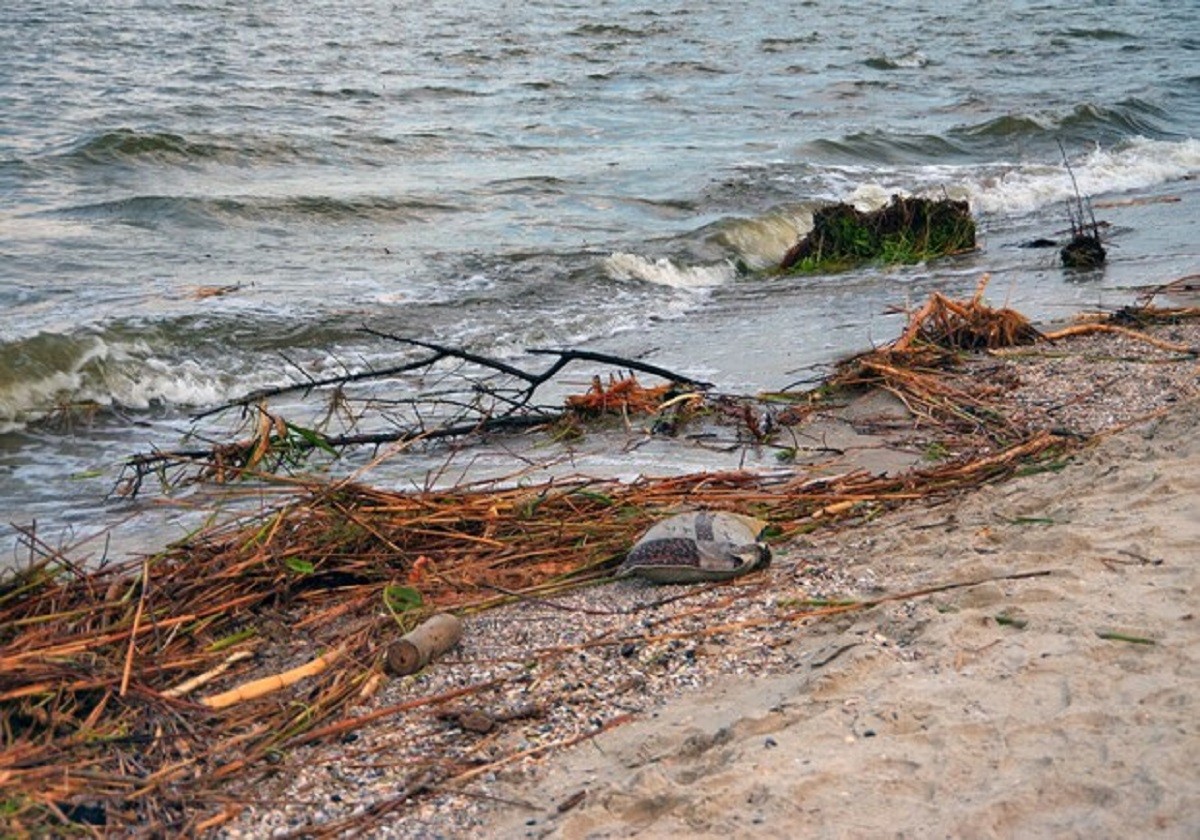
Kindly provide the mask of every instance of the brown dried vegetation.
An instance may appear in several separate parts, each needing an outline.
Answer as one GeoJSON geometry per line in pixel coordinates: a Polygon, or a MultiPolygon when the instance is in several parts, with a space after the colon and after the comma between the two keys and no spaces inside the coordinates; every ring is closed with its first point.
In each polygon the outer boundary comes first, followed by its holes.
{"type": "MultiPolygon", "coordinates": [[[[95,827],[107,833],[198,834],[235,814],[222,789],[230,778],[251,779],[268,770],[272,756],[303,743],[346,734],[400,707],[355,716],[353,710],[379,683],[382,652],[393,637],[433,610],[466,614],[523,596],[540,596],[606,579],[639,532],[665,513],[704,505],[766,518],[778,539],[988,481],[1066,450],[1080,441],[1012,425],[1000,409],[1003,388],[953,375],[958,353],[1040,340],[1039,334],[1018,313],[986,307],[981,286],[972,300],[957,301],[936,294],[916,313],[896,343],[844,362],[829,384],[835,388],[881,387],[899,396],[921,420],[936,424],[948,436],[983,430],[993,446],[963,459],[893,477],[853,473],[817,480],[803,474],[710,473],[624,483],[583,478],[520,488],[464,487],[442,492],[399,493],[347,482],[304,485],[295,499],[247,520],[210,528],[153,556],[99,569],[86,569],[27,530],[30,566],[0,584],[0,834],[95,827]],[[306,679],[268,695],[218,709],[204,701],[214,693],[306,664],[306,679]]],[[[569,408],[584,415],[654,413],[672,401],[667,388],[645,388],[630,377],[594,383],[586,394],[568,400],[569,408]]],[[[408,700],[404,710],[437,706],[480,687],[468,685],[454,693],[408,700]]],[[[829,613],[815,608],[779,617],[786,620],[829,613]]],[[[446,773],[473,777],[481,768],[466,765],[446,773]]]]}

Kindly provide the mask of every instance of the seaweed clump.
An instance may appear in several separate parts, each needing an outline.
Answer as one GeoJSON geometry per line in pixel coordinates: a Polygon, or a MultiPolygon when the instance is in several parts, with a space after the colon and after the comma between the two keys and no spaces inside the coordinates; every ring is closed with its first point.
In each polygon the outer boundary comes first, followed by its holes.
{"type": "Polygon", "coordinates": [[[932,199],[894,195],[888,205],[865,213],[848,204],[840,203],[823,207],[814,212],[813,229],[786,253],[779,270],[809,272],[844,269],[875,261],[890,264],[912,263],[975,249],[976,228],[967,202],[948,199],[932,199]]]}

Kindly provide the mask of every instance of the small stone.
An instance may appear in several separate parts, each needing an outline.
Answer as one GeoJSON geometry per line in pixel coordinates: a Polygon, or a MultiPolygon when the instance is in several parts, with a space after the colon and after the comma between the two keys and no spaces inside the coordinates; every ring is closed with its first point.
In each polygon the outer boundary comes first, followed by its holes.
{"type": "Polygon", "coordinates": [[[764,742],[764,747],[769,749],[777,746],[778,742],[772,737],[768,736],[764,742]]]}
{"type": "Polygon", "coordinates": [[[495,727],[495,722],[491,715],[479,710],[471,710],[461,713],[458,717],[458,723],[461,728],[465,730],[481,734],[485,734],[491,731],[495,727]]]}

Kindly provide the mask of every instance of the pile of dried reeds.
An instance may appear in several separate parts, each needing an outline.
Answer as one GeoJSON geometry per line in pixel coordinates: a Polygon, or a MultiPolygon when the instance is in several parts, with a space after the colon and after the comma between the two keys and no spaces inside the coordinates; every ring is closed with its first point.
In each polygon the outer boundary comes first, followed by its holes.
{"type": "Polygon", "coordinates": [[[854,474],[830,481],[766,480],[748,473],[712,474],[626,484],[586,481],[539,488],[432,494],[388,493],[357,485],[322,488],[253,522],[212,530],[140,562],[86,573],[51,554],[0,588],[0,766],[10,818],[28,827],[53,814],[65,822],[92,819],[112,829],[134,826],[193,832],[219,798],[219,785],[344,713],[378,674],[381,650],[399,632],[388,610],[389,591],[400,585],[418,591],[424,609],[465,610],[497,602],[497,593],[544,593],[605,572],[650,521],[682,505],[734,509],[768,517],[784,535],[826,521],[983,480],[1057,444],[1047,435],[995,458],[893,480],[854,474]],[[308,679],[275,695],[214,710],[203,701],[214,692],[318,660],[308,679]]]}
{"type": "Polygon", "coordinates": [[[921,346],[932,346],[954,351],[992,349],[1034,343],[1042,337],[1023,315],[1009,308],[994,308],[984,303],[983,296],[991,277],[985,274],[979,282],[972,298],[968,300],[954,300],[934,291],[923,306],[910,315],[906,331],[890,346],[893,352],[911,351],[921,346]]]}
{"type": "Polygon", "coordinates": [[[1018,433],[1007,423],[1002,406],[1003,387],[996,383],[981,381],[978,377],[958,375],[956,369],[962,353],[1028,344],[1041,339],[1041,334],[1020,314],[1008,308],[995,309],[984,302],[983,294],[990,277],[984,275],[971,299],[956,300],[936,292],[920,308],[909,314],[907,329],[894,342],[851,358],[840,364],[829,382],[836,387],[879,387],[898,397],[914,415],[935,423],[950,424],[960,431],[982,433],[1000,442],[1011,442],[1018,433]]]}
{"type": "Polygon", "coordinates": [[[585,418],[608,414],[630,415],[635,414],[654,414],[660,410],[663,400],[667,398],[674,386],[670,384],[648,388],[640,384],[636,377],[631,374],[626,376],[610,376],[607,385],[597,376],[593,377],[592,385],[584,395],[567,396],[566,404],[568,409],[585,418]]]}

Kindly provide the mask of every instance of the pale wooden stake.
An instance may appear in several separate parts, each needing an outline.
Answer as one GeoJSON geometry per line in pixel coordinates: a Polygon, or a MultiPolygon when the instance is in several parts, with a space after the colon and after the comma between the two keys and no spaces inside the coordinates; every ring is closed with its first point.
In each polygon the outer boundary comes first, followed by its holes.
{"type": "Polygon", "coordinates": [[[201,703],[214,709],[221,709],[239,702],[257,698],[291,685],[307,677],[322,673],[345,652],[343,648],[338,648],[305,664],[283,673],[269,676],[252,681],[220,694],[200,699],[201,703]]]}
{"type": "Polygon", "coordinates": [[[462,633],[462,622],[454,615],[443,613],[433,616],[397,641],[388,646],[385,662],[385,670],[394,677],[416,673],[433,659],[452,648],[460,640],[462,633]]]}

